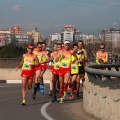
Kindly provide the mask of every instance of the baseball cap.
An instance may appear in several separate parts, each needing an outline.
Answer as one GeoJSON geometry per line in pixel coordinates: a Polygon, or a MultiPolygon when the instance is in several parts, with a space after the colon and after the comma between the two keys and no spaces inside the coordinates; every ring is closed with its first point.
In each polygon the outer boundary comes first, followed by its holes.
{"type": "Polygon", "coordinates": [[[64,43],[65,44],[69,44],[70,43],[67,39],[64,43]]]}

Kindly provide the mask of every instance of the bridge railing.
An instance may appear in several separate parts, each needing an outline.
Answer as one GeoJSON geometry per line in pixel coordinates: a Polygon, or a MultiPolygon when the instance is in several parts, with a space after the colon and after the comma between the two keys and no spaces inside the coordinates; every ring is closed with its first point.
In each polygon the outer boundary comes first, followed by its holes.
{"type": "MultiPolygon", "coordinates": [[[[120,64],[120,58],[116,59],[114,58],[109,58],[108,61],[109,64],[120,64]]],[[[96,63],[96,58],[91,58],[90,57],[89,62],[96,63]]]]}
{"type": "Polygon", "coordinates": [[[103,65],[89,65],[85,67],[85,70],[88,76],[88,78],[89,82],[94,83],[92,84],[97,85],[101,87],[109,87],[111,89],[120,89],[120,64],[105,64],[103,65]]]}

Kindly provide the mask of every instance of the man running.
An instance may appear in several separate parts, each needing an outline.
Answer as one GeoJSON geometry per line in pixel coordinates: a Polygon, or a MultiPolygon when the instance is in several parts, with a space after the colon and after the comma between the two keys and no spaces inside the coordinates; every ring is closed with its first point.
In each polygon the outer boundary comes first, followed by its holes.
{"type": "Polygon", "coordinates": [[[59,51],[58,50],[58,46],[56,43],[54,46],[54,50],[51,54],[50,56],[50,60],[54,61],[53,62],[52,67],[52,72],[51,70],[52,74],[52,82],[53,90],[52,88],[53,92],[53,96],[54,96],[51,102],[53,102],[57,101],[56,92],[56,85],[57,81],[59,78],[59,69],[60,61],[58,61],[56,62],[55,60],[57,56],[59,51]]]}
{"type": "Polygon", "coordinates": [[[48,56],[47,55],[42,49],[42,43],[40,42],[37,43],[37,47],[38,48],[34,49],[33,53],[38,57],[39,63],[40,65],[34,68],[35,76],[35,83],[34,88],[33,99],[37,98],[36,97],[36,93],[40,85],[40,87],[41,93],[44,94],[44,89],[41,88],[42,85],[43,87],[43,82],[41,78],[42,78],[43,72],[42,74],[42,69],[41,64],[45,63],[44,62],[43,57],[43,55],[45,59],[45,56],[48,61],[48,56]]]}
{"type": "Polygon", "coordinates": [[[42,56],[42,60],[43,62],[41,64],[41,70],[40,83],[40,88],[42,92],[43,95],[44,93],[44,88],[45,88],[43,79],[43,75],[45,72],[47,68],[47,63],[49,63],[49,59],[48,54],[50,52],[46,51],[46,43],[44,42],[42,42],[42,50],[45,54],[42,56]]]}
{"type": "MultiPolygon", "coordinates": [[[[55,61],[58,62],[56,61],[60,61],[59,75],[60,87],[60,94],[61,98],[60,99],[60,103],[63,103],[63,98],[67,97],[66,96],[66,94],[68,82],[70,80],[71,66],[71,56],[73,55],[73,51],[71,50],[70,49],[70,42],[69,41],[65,41],[64,44],[64,49],[60,50],[58,55],[55,61]]],[[[74,58],[77,59],[77,57],[74,58]]]]}
{"type": "Polygon", "coordinates": [[[79,97],[79,92],[80,84],[80,80],[82,80],[82,91],[83,89],[83,84],[85,80],[85,72],[84,68],[85,66],[85,62],[89,61],[88,60],[87,52],[86,51],[83,47],[83,41],[79,41],[78,44],[78,50],[77,54],[81,56],[82,58],[82,60],[79,64],[79,73],[77,77],[77,90],[76,97],[79,97]]]}
{"type": "MultiPolygon", "coordinates": [[[[53,59],[55,58],[54,53],[55,52],[57,51],[57,54],[59,50],[60,51],[62,47],[61,44],[62,43],[58,43],[54,45],[54,50],[50,55],[50,87],[49,96],[52,96],[53,86],[53,75],[54,77],[53,73],[55,60],[53,59]]],[[[59,83],[59,77],[57,80],[57,86],[56,91],[59,95],[60,84],[59,83]]],[[[56,94],[53,95],[56,96],[56,94]]]]}
{"type": "Polygon", "coordinates": [[[79,65],[78,67],[80,61],[81,62],[82,61],[82,57],[81,56],[77,54],[78,49],[78,45],[77,44],[73,44],[73,51],[76,55],[78,59],[77,61],[73,55],[72,54],[71,61],[72,59],[71,66],[71,90],[70,99],[73,99],[74,97],[73,93],[75,89],[75,85],[76,79],[78,75],[79,69],[79,65]]]}
{"type": "Polygon", "coordinates": [[[22,70],[21,74],[22,80],[22,99],[23,97],[21,105],[25,105],[26,103],[26,86],[28,81],[28,89],[31,90],[32,88],[33,79],[34,73],[34,66],[40,65],[39,64],[39,62],[37,56],[33,54],[33,49],[34,49],[32,44],[29,44],[27,48],[27,53],[25,54],[23,54],[23,58],[21,62],[17,68],[16,67],[16,72],[22,65],[22,70]]]}

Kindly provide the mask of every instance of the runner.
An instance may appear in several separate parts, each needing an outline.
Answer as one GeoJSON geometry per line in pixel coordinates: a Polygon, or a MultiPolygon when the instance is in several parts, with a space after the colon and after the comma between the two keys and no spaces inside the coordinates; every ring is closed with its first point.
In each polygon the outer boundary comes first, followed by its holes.
{"type": "Polygon", "coordinates": [[[81,63],[82,59],[80,55],[77,55],[78,48],[78,45],[77,44],[73,44],[73,51],[77,56],[78,58],[78,59],[77,61],[73,55],[72,54],[72,58],[70,59],[72,59],[71,66],[71,90],[70,99],[73,99],[74,97],[73,93],[75,88],[76,79],[78,75],[79,69],[78,65],[80,61],[81,63]]]}
{"type": "Polygon", "coordinates": [[[100,46],[100,50],[96,53],[96,63],[99,64],[107,64],[108,62],[108,54],[105,50],[105,44],[102,43],[100,46]]]}
{"type": "Polygon", "coordinates": [[[21,74],[22,80],[22,97],[23,99],[21,105],[25,105],[26,103],[26,86],[28,82],[28,89],[31,90],[32,88],[33,79],[34,73],[34,66],[40,65],[39,64],[39,60],[38,62],[37,56],[32,53],[34,48],[33,49],[33,45],[31,44],[29,44],[27,48],[27,53],[25,54],[23,54],[23,58],[20,64],[19,65],[16,69],[16,72],[22,65],[22,70],[21,74]]]}
{"type": "MultiPolygon", "coordinates": [[[[70,45],[69,47],[70,43],[69,41],[65,41],[64,44],[64,49],[60,50],[58,55],[56,59],[55,58],[55,62],[60,61],[59,75],[60,85],[60,94],[61,98],[60,99],[60,103],[63,103],[63,96],[65,99],[66,95],[67,87],[69,79],[70,79],[71,67],[71,56],[73,55],[73,51],[71,50],[70,49],[70,45]]],[[[77,59],[77,57],[74,58],[77,59]]]]}
{"type": "MultiPolygon", "coordinates": [[[[57,84],[56,91],[59,95],[60,86],[60,82],[58,77],[57,84]]],[[[60,43],[57,44],[58,51],[60,51],[62,48],[62,44],[60,43]]]]}
{"type": "Polygon", "coordinates": [[[42,42],[42,51],[45,53],[42,57],[41,70],[40,83],[40,88],[43,95],[44,93],[44,88],[45,88],[43,79],[43,75],[45,72],[47,68],[47,63],[49,63],[48,51],[47,53],[46,49],[46,45],[45,42],[42,42]]]}
{"type": "Polygon", "coordinates": [[[37,47],[38,48],[34,49],[33,53],[36,55],[37,55],[40,65],[34,68],[35,76],[35,82],[34,80],[35,83],[34,88],[33,99],[37,98],[36,97],[36,93],[38,89],[40,89],[42,94],[44,94],[44,90],[38,87],[42,85],[43,85],[43,81],[41,81],[41,78],[43,74],[42,73],[42,69],[41,64],[43,64],[44,63],[43,58],[43,56],[47,58],[48,60],[48,57],[46,53],[42,50],[42,43],[40,42],[37,43],[37,47]]]}
{"type": "Polygon", "coordinates": [[[79,97],[79,92],[80,84],[80,80],[82,80],[82,91],[83,93],[84,86],[83,86],[85,79],[85,72],[84,68],[85,66],[85,62],[89,61],[88,60],[87,52],[86,51],[83,47],[83,41],[79,41],[78,44],[78,50],[77,54],[81,56],[82,58],[82,60],[79,64],[79,73],[77,77],[77,90],[76,97],[79,97]]]}
{"type": "Polygon", "coordinates": [[[56,92],[56,85],[57,81],[59,78],[58,74],[59,76],[59,68],[60,62],[59,61],[55,62],[55,60],[57,56],[59,51],[58,50],[58,46],[56,43],[54,46],[54,50],[51,54],[50,56],[50,60],[54,61],[53,62],[52,67],[52,72],[51,70],[52,74],[52,84],[53,88],[52,91],[53,89],[53,94],[54,96],[52,100],[50,101],[53,102],[57,101],[56,92]]]}

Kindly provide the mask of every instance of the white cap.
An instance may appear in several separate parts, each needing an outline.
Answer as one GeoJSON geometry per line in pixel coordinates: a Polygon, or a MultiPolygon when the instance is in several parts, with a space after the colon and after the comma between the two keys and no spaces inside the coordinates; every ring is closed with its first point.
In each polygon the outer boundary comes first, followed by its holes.
{"type": "Polygon", "coordinates": [[[65,44],[69,44],[70,43],[67,39],[64,43],[65,44]]]}

